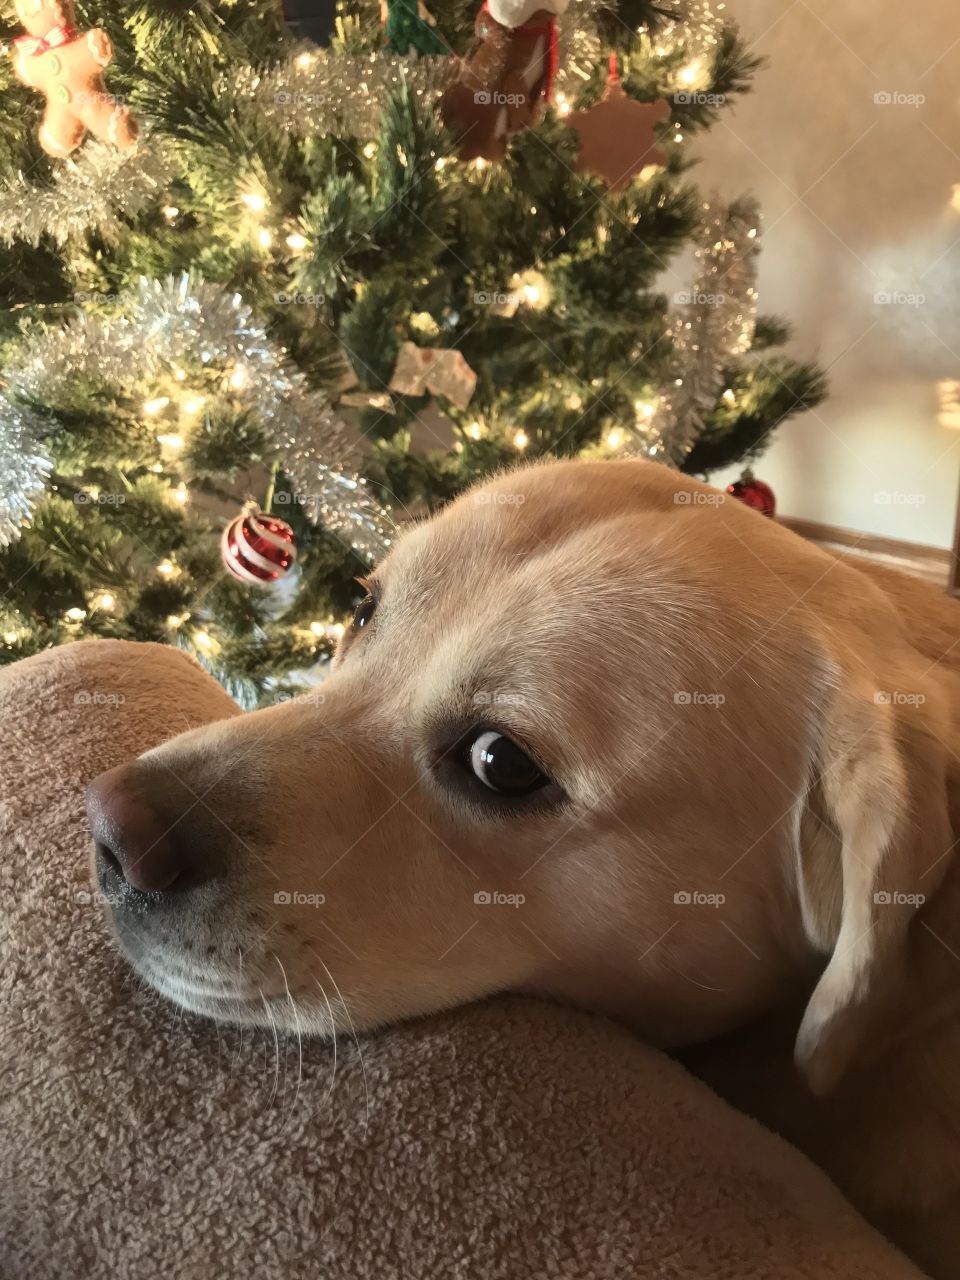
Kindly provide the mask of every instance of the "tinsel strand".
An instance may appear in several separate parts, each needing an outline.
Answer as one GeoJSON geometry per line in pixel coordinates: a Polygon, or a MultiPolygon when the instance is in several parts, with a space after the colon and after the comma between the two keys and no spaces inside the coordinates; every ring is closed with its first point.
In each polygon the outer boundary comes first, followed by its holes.
{"type": "Polygon", "coordinates": [[[8,372],[8,390],[0,402],[0,436],[13,431],[20,400],[55,405],[61,390],[80,375],[113,384],[122,394],[135,395],[140,387],[199,357],[204,366],[230,368],[235,376],[229,398],[239,412],[269,426],[281,465],[296,487],[295,497],[311,517],[346,539],[366,559],[376,558],[389,544],[392,525],[388,513],[368,491],[362,478],[344,464],[354,453],[349,431],[324,394],[313,389],[270,338],[238,294],[185,275],[160,281],[143,280],[118,314],[105,316],[84,313],[63,326],[32,340],[18,362],[8,372]]]}
{"type": "Polygon", "coordinates": [[[653,414],[636,425],[627,451],[678,465],[694,445],[722,390],[726,365],[749,350],[755,333],[757,305],[756,277],[760,211],[753,201],[743,201],[727,208],[715,201],[705,204],[695,255],[698,266],[687,299],[672,318],[668,330],[676,358],[674,378],[656,400],[653,414]]]}
{"type": "Polygon", "coordinates": [[[77,155],[55,165],[50,185],[34,185],[23,173],[0,183],[0,242],[10,245],[19,240],[35,246],[46,237],[62,247],[70,238],[92,232],[112,241],[123,219],[132,217],[159,198],[174,172],[155,138],[144,141],[134,152],[123,152],[108,143],[90,139],[77,155]]]}

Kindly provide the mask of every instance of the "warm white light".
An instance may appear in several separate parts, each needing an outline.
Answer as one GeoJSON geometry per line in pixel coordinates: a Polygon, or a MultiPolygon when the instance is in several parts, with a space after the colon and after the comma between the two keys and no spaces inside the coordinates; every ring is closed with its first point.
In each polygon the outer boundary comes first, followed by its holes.
{"type": "Polygon", "coordinates": [[[171,578],[176,574],[177,569],[174,563],[167,558],[158,564],[155,571],[163,578],[171,578]]]}
{"type": "Polygon", "coordinates": [[[3,637],[4,641],[7,645],[11,645],[15,644],[18,638],[17,632],[13,631],[7,631],[3,637]]]}
{"type": "Polygon", "coordinates": [[[608,447],[615,450],[620,447],[623,442],[623,433],[619,430],[615,428],[609,431],[606,438],[606,442],[608,447]]]}
{"type": "Polygon", "coordinates": [[[681,143],[683,140],[683,136],[680,132],[674,135],[674,142],[681,143]]]}
{"type": "Polygon", "coordinates": [[[514,446],[519,450],[524,450],[529,443],[529,438],[524,430],[520,429],[515,434],[513,438],[514,446]]]}
{"type": "Polygon", "coordinates": [[[205,630],[201,630],[195,633],[194,640],[197,645],[201,648],[208,650],[213,648],[214,642],[211,636],[205,630]]]}
{"type": "Polygon", "coordinates": [[[735,403],[735,392],[729,388],[723,392],[722,398],[726,403],[731,404],[735,403]]]}
{"type": "Polygon", "coordinates": [[[258,241],[262,248],[269,248],[272,243],[272,235],[270,231],[266,229],[261,229],[258,234],[258,241]]]}
{"type": "Polygon", "coordinates": [[[168,628],[172,629],[176,629],[189,619],[189,613],[185,613],[180,615],[174,614],[168,615],[165,620],[168,628]]]}
{"type": "Polygon", "coordinates": [[[183,409],[188,414],[194,414],[200,411],[205,401],[205,397],[201,396],[190,397],[184,404],[183,409]]]}
{"type": "Polygon", "coordinates": [[[751,228],[747,233],[748,238],[752,239],[757,237],[758,233],[758,228],[751,228]]]}
{"type": "Polygon", "coordinates": [[[264,210],[267,202],[264,196],[258,192],[251,191],[243,193],[242,198],[243,202],[254,212],[260,212],[264,210]]]}
{"type": "Polygon", "coordinates": [[[314,621],[310,623],[310,629],[313,634],[318,637],[324,636],[326,632],[326,628],[325,624],[319,621],[314,621]]]}
{"type": "Polygon", "coordinates": [[[557,95],[557,111],[559,115],[564,116],[568,115],[571,110],[571,104],[564,94],[561,93],[557,95]]]}
{"type": "Polygon", "coordinates": [[[245,384],[246,378],[246,371],[242,368],[238,368],[233,371],[229,381],[232,388],[237,390],[242,389],[245,384]]]}
{"type": "Polygon", "coordinates": [[[85,616],[85,610],[77,607],[72,607],[66,611],[65,617],[70,621],[75,622],[81,621],[85,616]]]}
{"type": "Polygon", "coordinates": [[[690,64],[682,69],[679,74],[680,83],[688,85],[693,84],[696,80],[698,76],[697,64],[690,64]]]}
{"type": "Polygon", "coordinates": [[[653,417],[655,410],[653,403],[643,401],[638,399],[634,401],[634,409],[637,414],[642,417],[649,418],[653,417]]]}
{"type": "Polygon", "coordinates": [[[368,160],[373,158],[376,153],[377,147],[375,142],[369,142],[363,147],[362,152],[363,156],[368,160]]]}
{"type": "Polygon", "coordinates": [[[445,166],[445,158],[441,157],[436,160],[435,165],[435,170],[439,172],[443,170],[445,166]]]}
{"type": "Polygon", "coordinates": [[[474,168],[478,171],[482,171],[486,167],[487,161],[482,157],[477,157],[473,162],[474,168]]]}
{"type": "Polygon", "coordinates": [[[299,233],[292,233],[286,237],[286,245],[294,252],[300,252],[304,250],[308,243],[306,237],[299,233]]]}
{"type": "Polygon", "coordinates": [[[111,611],[115,605],[115,598],[113,594],[109,592],[102,592],[95,596],[92,601],[92,607],[102,611],[111,611]]]}
{"type": "Polygon", "coordinates": [[[154,473],[162,473],[164,468],[162,463],[159,462],[152,465],[149,470],[154,473]]]}
{"type": "Polygon", "coordinates": [[[157,440],[160,445],[175,450],[181,449],[184,444],[184,440],[181,435],[174,433],[163,433],[157,435],[157,440]]]}
{"type": "Polygon", "coordinates": [[[296,62],[299,67],[304,68],[308,68],[311,64],[313,59],[311,54],[308,52],[304,52],[297,57],[296,62]]]}
{"type": "Polygon", "coordinates": [[[152,416],[157,414],[163,410],[170,402],[169,397],[164,396],[160,396],[149,400],[144,403],[143,409],[146,414],[152,416]]]}
{"type": "Polygon", "coordinates": [[[185,371],[178,367],[174,369],[174,377],[179,382],[185,381],[187,376],[185,371]]]}
{"type": "Polygon", "coordinates": [[[178,217],[180,212],[179,208],[171,205],[166,205],[162,210],[163,215],[168,222],[173,222],[178,217]]]}
{"type": "Polygon", "coordinates": [[[188,500],[188,492],[185,483],[181,481],[177,488],[171,492],[171,496],[174,502],[184,506],[188,500]]]}
{"type": "Polygon", "coordinates": [[[481,439],[482,432],[481,424],[475,420],[468,429],[468,434],[472,439],[477,440],[481,439]]]}
{"type": "Polygon", "coordinates": [[[538,285],[528,284],[523,287],[524,296],[528,304],[535,307],[541,298],[541,290],[538,285]]]}
{"type": "Polygon", "coordinates": [[[329,625],[326,629],[327,635],[334,640],[338,640],[343,636],[345,628],[342,623],[335,623],[329,625]]]}

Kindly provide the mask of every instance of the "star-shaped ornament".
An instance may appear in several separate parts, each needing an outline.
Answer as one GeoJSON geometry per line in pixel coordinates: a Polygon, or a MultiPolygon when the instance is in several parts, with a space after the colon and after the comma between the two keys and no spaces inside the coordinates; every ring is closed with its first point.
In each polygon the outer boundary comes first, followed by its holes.
{"type": "Polygon", "coordinates": [[[664,165],[667,157],[657,148],[656,126],[670,114],[670,105],[663,99],[648,103],[637,101],[626,94],[616,73],[612,71],[601,99],[589,109],[572,113],[566,122],[580,136],[581,146],[576,165],[578,171],[586,171],[604,179],[612,192],[622,191],[642,169],[650,165],[664,165]]]}

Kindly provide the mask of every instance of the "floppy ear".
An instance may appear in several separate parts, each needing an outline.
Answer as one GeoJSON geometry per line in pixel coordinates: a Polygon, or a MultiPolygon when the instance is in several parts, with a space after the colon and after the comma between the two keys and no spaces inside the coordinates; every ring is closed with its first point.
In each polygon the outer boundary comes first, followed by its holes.
{"type": "Polygon", "coordinates": [[[832,954],[804,1012],[796,1043],[795,1061],[811,1090],[822,1095],[835,1087],[857,1053],[876,1038],[883,1016],[891,1013],[904,993],[908,932],[918,911],[935,892],[949,864],[953,840],[948,805],[946,751],[935,735],[926,730],[923,700],[899,705],[891,695],[862,691],[841,693],[830,712],[817,771],[801,824],[798,884],[804,927],[813,945],[832,954]]]}

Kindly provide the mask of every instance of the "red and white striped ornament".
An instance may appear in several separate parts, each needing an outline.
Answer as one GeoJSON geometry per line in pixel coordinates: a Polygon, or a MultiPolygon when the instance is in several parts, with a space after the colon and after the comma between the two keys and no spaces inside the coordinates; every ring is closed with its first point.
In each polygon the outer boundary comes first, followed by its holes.
{"type": "Polygon", "coordinates": [[[221,552],[224,565],[233,576],[243,582],[262,586],[269,585],[286,577],[292,572],[296,559],[293,529],[287,522],[274,515],[263,513],[255,503],[251,503],[225,527],[221,541],[221,552]]]}

